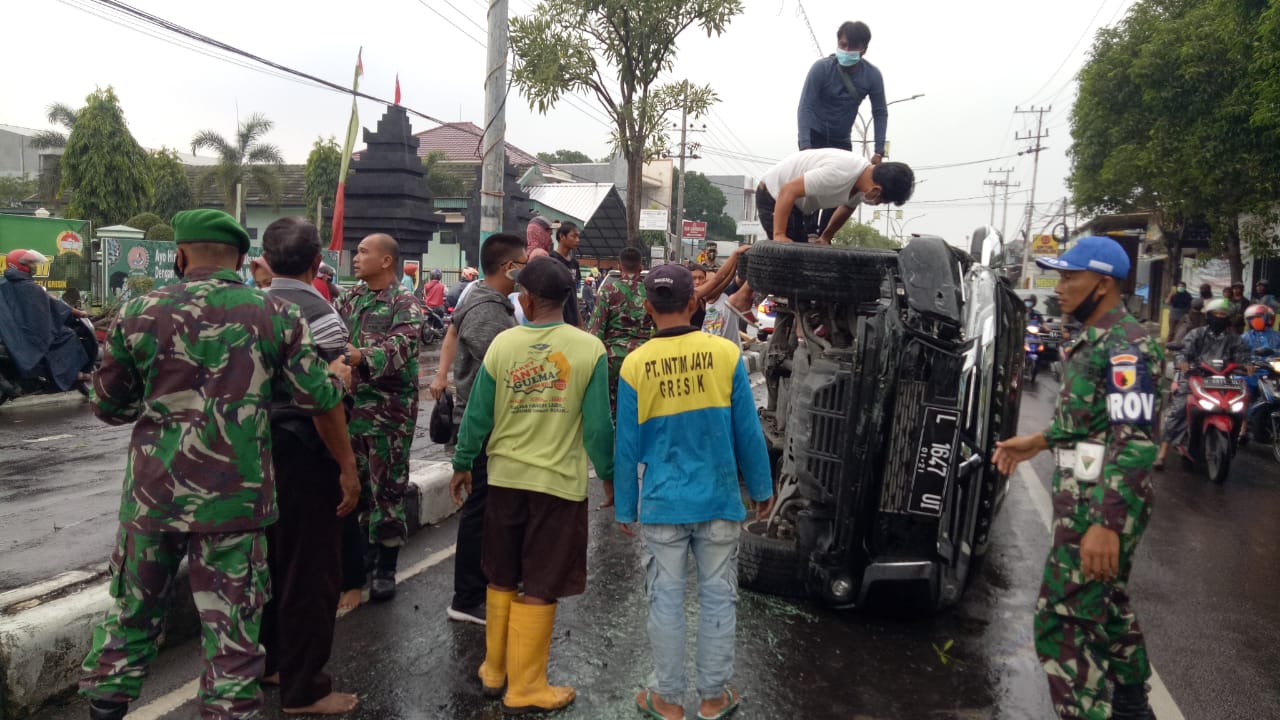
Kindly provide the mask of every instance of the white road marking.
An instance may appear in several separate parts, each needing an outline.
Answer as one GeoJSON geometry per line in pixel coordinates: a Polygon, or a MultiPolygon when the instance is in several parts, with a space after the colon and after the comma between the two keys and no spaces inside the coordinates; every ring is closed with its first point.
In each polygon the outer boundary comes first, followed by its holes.
{"type": "MultiPolygon", "coordinates": [[[[1023,462],[1018,465],[1016,473],[1025,485],[1033,505],[1040,516],[1047,530],[1051,530],[1053,514],[1051,497],[1042,480],[1028,462],[1023,462]]],[[[1149,701],[1154,714],[1162,720],[1185,720],[1184,716],[1177,706],[1169,691],[1152,665],[1151,671],[1149,701]]]]}
{"type": "Polygon", "coordinates": [[[40,438],[28,439],[25,442],[32,443],[39,443],[65,439],[75,437],[71,434],[59,434],[40,438]]]}
{"type": "MultiPolygon", "coordinates": [[[[130,720],[157,720],[176,710],[195,697],[199,689],[199,678],[196,678],[168,693],[130,711],[129,716],[130,720]]],[[[397,573],[397,583],[402,583],[453,556],[456,550],[456,545],[451,545],[432,554],[397,573]]]]}

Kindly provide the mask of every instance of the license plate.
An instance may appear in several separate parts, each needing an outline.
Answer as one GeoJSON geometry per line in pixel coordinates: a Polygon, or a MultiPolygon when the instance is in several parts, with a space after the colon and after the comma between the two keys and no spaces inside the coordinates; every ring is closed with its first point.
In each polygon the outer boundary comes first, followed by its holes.
{"type": "Polygon", "coordinates": [[[942,515],[945,496],[951,479],[957,436],[958,415],[957,411],[927,407],[914,467],[907,511],[938,518],[942,515]]]}
{"type": "Polygon", "coordinates": [[[1226,376],[1206,376],[1203,380],[1203,387],[1211,389],[1235,389],[1240,387],[1242,383],[1234,378],[1226,376]]]}

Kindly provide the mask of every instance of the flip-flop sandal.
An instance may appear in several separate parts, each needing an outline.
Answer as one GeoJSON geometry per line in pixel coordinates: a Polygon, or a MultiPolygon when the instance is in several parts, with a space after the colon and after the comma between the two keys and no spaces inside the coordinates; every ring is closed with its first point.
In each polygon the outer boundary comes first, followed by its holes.
{"type": "Polygon", "coordinates": [[[708,716],[699,712],[697,715],[698,720],[721,720],[730,716],[738,709],[740,699],[737,693],[729,688],[725,688],[724,692],[726,697],[729,699],[729,703],[716,714],[708,716]]]}
{"type": "Polygon", "coordinates": [[[641,703],[637,698],[636,706],[645,716],[657,720],[668,720],[665,716],[655,708],[652,698],[654,692],[650,689],[646,689],[643,694],[645,702],[641,703]]]}

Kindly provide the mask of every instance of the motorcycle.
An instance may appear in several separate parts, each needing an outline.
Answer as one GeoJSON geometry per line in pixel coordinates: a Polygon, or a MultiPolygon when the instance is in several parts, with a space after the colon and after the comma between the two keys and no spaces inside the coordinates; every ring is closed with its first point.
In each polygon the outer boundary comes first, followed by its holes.
{"type": "MultiPolygon", "coordinates": [[[[46,373],[43,361],[38,365],[32,375],[24,377],[19,374],[4,343],[0,341],[0,406],[12,399],[28,395],[43,394],[56,394],[64,392],[56,387],[46,373]]],[[[96,367],[100,361],[99,343],[93,323],[87,318],[73,317],[68,319],[67,324],[75,333],[96,367]]],[[[89,389],[85,382],[77,381],[73,389],[88,397],[89,389]]]]}
{"type": "Polygon", "coordinates": [[[1026,325],[1026,333],[1024,339],[1024,351],[1023,376],[1024,381],[1028,383],[1034,383],[1041,363],[1041,358],[1045,350],[1045,344],[1041,336],[1041,328],[1035,324],[1026,325]]]}
{"type": "Polygon", "coordinates": [[[1245,421],[1248,392],[1246,382],[1238,374],[1242,369],[1240,365],[1217,359],[1201,363],[1198,367],[1187,370],[1182,379],[1188,383],[1189,393],[1186,404],[1187,420],[1187,444],[1177,448],[1188,468],[1203,462],[1212,483],[1222,484],[1227,478],[1231,461],[1236,451],[1241,427],[1245,421]]]}
{"type": "Polygon", "coordinates": [[[1273,456],[1280,463],[1280,358],[1266,357],[1255,357],[1254,362],[1256,369],[1254,376],[1257,382],[1257,390],[1253,403],[1248,410],[1249,430],[1254,441],[1271,445],[1273,456]]]}
{"type": "Polygon", "coordinates": [[[420,341],[423,347],[442,340],[446,333],[450,315],[442,308],[428,308],[424,308],[424,320],[421,327],[420,336],[420,341]]]}

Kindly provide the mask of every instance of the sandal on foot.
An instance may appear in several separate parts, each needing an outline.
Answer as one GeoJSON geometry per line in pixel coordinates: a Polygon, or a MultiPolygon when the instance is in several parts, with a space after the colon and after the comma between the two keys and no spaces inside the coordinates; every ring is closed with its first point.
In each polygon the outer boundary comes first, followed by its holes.
{"type": "Polygon", "coordinates": [[[698,720],[721,720],[730,716],[738,709],[740,699],[737,693],[729,688],[725,688],[724,693],[729,702],[715,715],[705,715],[700,712],[697,715],[698,720]]]}
{"type": "MultiPolygon", "coordinates": [[[[645,689],[641,694],[643,697],[643,702],[639,696],[636,699],[636,706],[645,716],[654,720],[669,720],[653,705],[653,698],[654,692],[650,689],[645,689]]],[[[684,717],[684,710],[681,706],[681,717],[684,717]]]]}

